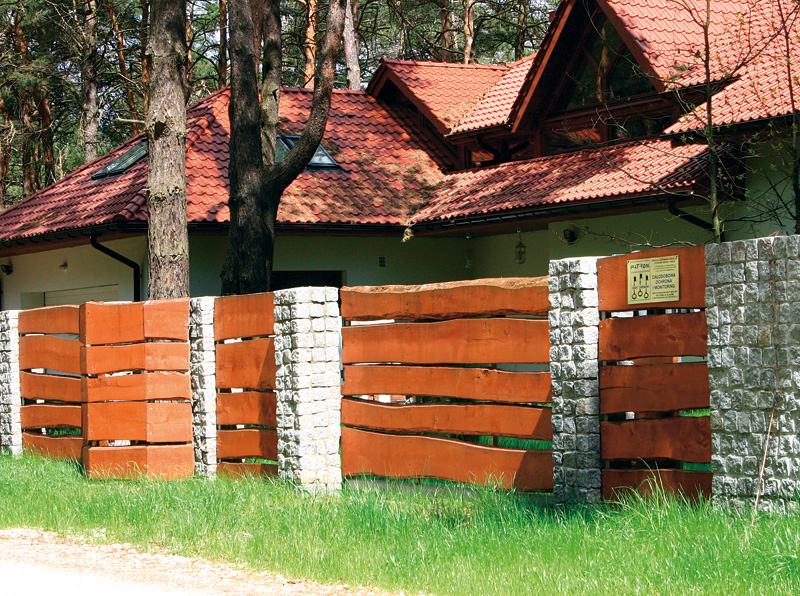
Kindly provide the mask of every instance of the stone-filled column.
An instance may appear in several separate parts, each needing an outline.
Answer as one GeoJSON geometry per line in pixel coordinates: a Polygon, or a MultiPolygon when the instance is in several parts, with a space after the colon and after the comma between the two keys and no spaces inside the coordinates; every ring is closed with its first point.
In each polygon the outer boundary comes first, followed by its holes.
{"type": "Polygon", "coordinates": [[[601,502],[601,476],[598,349],[599,306],[597,276],[597,258],[590,257],[551,261],[549,265],[551,368],[553,400],[552,409],[554,476],[554,499],[556,504],[597,503],[601,502]]]}
{"type": "Polygon", "coordinates": [[[311,288],[305,287],[274,292],[275,310],[275,356],[278,369],[276,377],[279,474],[304,488],[315,492],[335,491],[341,489],[340,428],[341,394],[340,357],[339,350],[341,331],[338,302],[338,290],[334,288],[311,288]]]}
{"type": "Polygon", "coordinates": [[[20,381],[19,354],[19,311],[0,311],[0,447],[3,455],[22,456],[21,408],[22,404],[20,381]]]}
{"type": "Polygon", "coordinates": [[[760,509],[775,511],[797,510],[796,496],[800,485],[800,438],[797,433],[800,423],[800,379],[800,236],[780,236],[710,245],[706,247],[708,347],[712,441],[713,499],[738,507],[754,504],[758,488],[759,467],[766,452],[760,509]]]}
{"type": "Polygon", "coordinates": [[[215,297],[202,297],[190,299],[190,324],[189,328],[190,354],[191,397],[193,420],[193,436],[195,456],[195,472],[199,475],[211,476],[216,474],[217,468],[216,393],[216,356],[214,338],[214,315],[215,297]]]}

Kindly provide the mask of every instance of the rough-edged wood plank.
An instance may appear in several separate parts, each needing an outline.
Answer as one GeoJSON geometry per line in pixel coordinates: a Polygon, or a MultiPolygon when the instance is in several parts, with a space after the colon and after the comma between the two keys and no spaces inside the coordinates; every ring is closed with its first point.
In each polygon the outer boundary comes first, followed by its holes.
{"type": "Polygon", "coordinates": [[[176,399],[191,399],[191,376],[185,373],[167,372],[159,372],[113,376],[83,377],[83,401],[90,402],[113,401],[134,401],[176,399]]]}
{"type": "Polygon", "coordinates": [[[599,306],[601,311],[623,311],[656,308],[705,308],[705,246],[696,246],[648,250],[598,260],[598,280],[599,306]],[[629,305],[627,291],[627,262],[632,260],[664,257],[679,254],[680,297],[678,301],[636,305],[629,305]]]}
{"type": "Polygon", "coordinates": [[[371,395],[375,394],[420,395],[515,403],[549,403],[552,398],[550,372],[511,372],[481,368],[430,367],[376,365],[345,366],[345,380],[342,390],[342,395],[371,395]]]}
{"type": "Polygon", "coordinates": [[[217,430],[217,456],[219,460],[229,459],[260,458],[271,460],[277,460],[277,431],[272,429],[238,429],[234,430],[217,430]]]}
{"type": "Polygon", "coordinates": [[[654,486],[667,493],[678,495],[682,495],[691,500],[696,501],[701,498],[710,499],[712,494],[712,472],[667,469],[661,470],[627,470],[605,469],[602,473],[602,491],[604,500],[617,501],[628,496],[632,491],[644,495],[652,495],[654,486]]]}
{"type": "Polygon", "coordinates": [[[244,337],[268,336],[274,334],[274,301],[272,293],[259,293],[237,296],[219,297],[215,299],[214,325],[215,341],[244,337]]]}
{"type": "Polygon", "coordinates": [[[70,374],[81,374],[81,344],[79,340],[45,335],[29,335],[20,338],[20,370],[28,370],[38,368],[43,368],[70,374]]]}
{"type": "Polygon", "coordinates": [[[189,344],[182,342],[166,342],[164,343],[146,343],[106,346],[84,346],[82,352],[84,374],[104,374],[127,371],[184,371],[189,369],[189,344]]]}
{"type": "Polygon", "coordinates": [[[391,362],[411,364],[430,364],[453,363],[467,364],[510,363],[549,363],[549,335],[548,322],[544,320],[502,319],[466,319],[429,323],[405,323],[350,326],[342,329],[343,345],[342,361],[347,364],[391,362]]]}
{"type": "Polygon", "coordinates": [[[628,412],[676,411],[709,407],[710,393],[707,363],[703,362],[693,363],[642,365],[626,366],[600,366],[600,414],[628,412]]]}
{"type": "Polygon", "coordinates": [[[80,306],[80,338],[83,343],[89,345],[101,345],[144,341],[143,303],[114,303],[88,302],[80,306]]]}
{"type": "Polygon", "coordinates": [[[121,440],[144,441],[152,443],[175,443],[192,441],[192,421],[190,404],[183,402],[102,402],[82,404],[82,409],[84,435],[87,440],[121,440]]]}
{"type": "Polygon", "coordinates": [[[340,293],[342,317],[348,320],[404,319],[408,320],[429,319],[441,320],[483,315],[512,315],[516,314],[547,315],[549,308],[548,277],[534,278],[504,278],[475,280],[416,285],[363,286],[342,288],[340,293]]]}
{"type": "Polygon", "coordinates": [[[82,464],[88,476],[92,478],[135,478],[144,476],[161,480],[171,480],[185,478],[192,475],[194,471],[194,457],[192,444],[180,445],[133,446],[121,447],[85,447],[81,453],[82,464]]]}
{"type": "Polygon", "coordinates": [[[20,372],[21,396],[26,399],[38,399],[78,403],[82,402],[81,378],[24,372],[20,372]]]}
{"type": "Polygon", "coordinates": [[[81,405],[75,405],[31,404],[21,406],[21,425],[23,429],[44,428],[64,428],[68,427],[81,428],[81,405]]]}
{"type": "Polygon", "coordinates": [[[489,404],[441,404],[389,405],[358,399],[342,399],[341,424],[355,427],[401,433],[421,433],[501,436],[550,441],[553,437],[550,408],[489,404]]]}
{"type": "Polygon", "coordinates": [[[26,451],[39,454],[54,459],[73,459],[77,460],[81,458],[81,449],[84,443],[83,437],[69,436],[62,436],[58,437],[48,436],[36,433],[22,432],[23,447],[26,451]]]}
{"type": "Polygon", "coordinates": [[[217,425],[258,425],[275,427],[277,423],[276,418],[276,397],[275,393],[251,392],[242,392],[238,393],[217,393],[217,425]]]}
{"type": "Polygon", "coordinates": [[[189,309],[190,305],[188,298],[149,301],[143,302],[143,334],[146,339],[179,340],[188,342],[189,309]]]}
{"type": "Polygon", "coordinates": [[[160,480],[172,480],[185,478],[194,475],[194,449],[191,443],[180,445],[150,445],[146,446],[147,460],[147,475],[152,478],[160,480]]]}
{"type": "Polygon", "coordinates": [[[479,446],[443,438],[383,434],[343,427],[342,432],[342,476],[371,475],[395,478],[434,478],[472,484],[484,484],[527,491],[551,491],[553,487],[553,463],[551,450],[529,451],[479,446]]]}
{"type": "Polygon", "coordinates": [[[696,313],[656,315],[622,318],[609,318],[600,322],[599,335],[599,361],[619,361],[646,357],[667,356],[707,356],[707,328],[705,312],[696,313]]]}
{"type": "Polygon", "coordinates": [[[147,418],[146,439],[147,443],[168,443],[191,442],[193,437],[191,404],[187,402],[159,402],[155,403],[147,403],[147,418]]]}
{"type": "Polygon", "coordinates": [[[19,315],[19,333],[23,335],[35,333],[48,334],[79,334],[80,326],[79,307],[75,305],[66,305],[62,306],[46,307],[21,311],[19,315]]]}
{"type": "Polygon", "coordinates": [[[232,478],[276,476],[278,473],[278,465],[261,463],[222,462],[218,462],[217,471],[218,475],[232,478]]]}
{"type": "Polygon", "coordinates": [[[217,388],[241,388],[267,390],[274,390],[277,367],[275,361],[274,342],[273,338],[261,338],[246,341],[217,345],[216,356],[216,376],[217,388]]]}
{"type": "Polygon", "coordinates": [[[621,422],[601,422],[601,453],[604,460],[672,459],[686,462],[707,463],[711,462],[711,433],[709,417],[675,417],[653,420],[636,420],[621,422]]]}

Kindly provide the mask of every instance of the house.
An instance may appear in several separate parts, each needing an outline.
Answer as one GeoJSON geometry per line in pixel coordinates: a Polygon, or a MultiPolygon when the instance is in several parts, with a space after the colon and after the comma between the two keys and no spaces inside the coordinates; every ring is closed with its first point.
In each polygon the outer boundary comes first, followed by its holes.
{"type": "MultiPolygon", "coordinates": [[[[709,242],[708,172],[712,157],[720,164],[719,188],[727,240],[794,228],[783,206],[790,181],[792,148],[786,146],[794,107],[798,7],[788,0],[714,0],[708,33],[704,37],[705,0],[562,0],[537,54],[507,65],[470,65],[383,60],[366,91],[334,91],[328,127],[317,159],[286,191],[279,213],[275,260],[276,287],[313,284],[354,285],[427,282],[480,277],[543,275],[551,258],[624,252],[640,246],[709,242]],[[706,89],[712,89],[713,140],[701,133],[707,123],[706,89]],[[711,47],[704,62],[706,36],[711,47]]],[[[0,264],[4,308],[22,308],[95,299],[135,299],[146,267],[146,147],[138,137],[0,214],[0,264]]],[[[224,89],[188,109],[187,180],[192,295],[216,295],[227,244],[228,93],[224,89]]],[[[282,141],[289,147],[301,128],[312,97],[308,89],[285,89],[281,95],[282,141]]]]}

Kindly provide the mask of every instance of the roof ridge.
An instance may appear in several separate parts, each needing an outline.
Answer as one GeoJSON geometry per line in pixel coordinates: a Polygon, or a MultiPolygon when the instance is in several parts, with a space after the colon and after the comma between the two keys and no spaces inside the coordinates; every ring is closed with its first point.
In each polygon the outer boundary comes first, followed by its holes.
{"type": "Polygon", "coordinates": [[[471,63],[467,64],[461,63],[435,61],[415,60],[406,60],[382,58],[382,61],[387,64],[409,65],[422,66],[428,66],[454,68],[464,68],[487,69],[495,70],[508,68],[510,63],[503,63],[485,64],[471,63]]]}

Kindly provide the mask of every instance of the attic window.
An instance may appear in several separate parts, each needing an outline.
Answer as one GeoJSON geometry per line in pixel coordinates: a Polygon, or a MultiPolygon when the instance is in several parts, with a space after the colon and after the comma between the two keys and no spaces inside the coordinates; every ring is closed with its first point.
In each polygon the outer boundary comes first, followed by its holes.
{"type": "MultiPolygon", "coordinates": [[[[324,148],[322,145],[319,145],[316,150],[308,165],[309,168],[337,168],[338,164],[324,148]]],[[[300,137],[299,135],[278,135],[278,141],[276,149],[276,163],[284,159],[300,137]]]]}
{"type": "Polygon", "coordinates": [[[120,174],[128,169],[148,154],[148,145],[146,139],[138,143],[98,171],[91,176],[92,180],[96,180],[120,174]]]}

